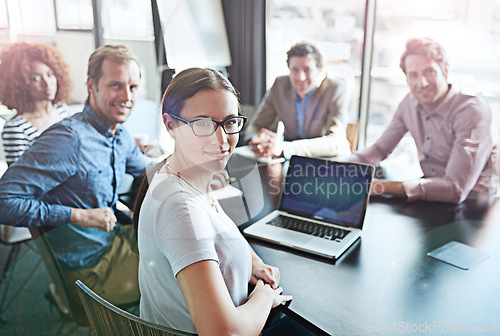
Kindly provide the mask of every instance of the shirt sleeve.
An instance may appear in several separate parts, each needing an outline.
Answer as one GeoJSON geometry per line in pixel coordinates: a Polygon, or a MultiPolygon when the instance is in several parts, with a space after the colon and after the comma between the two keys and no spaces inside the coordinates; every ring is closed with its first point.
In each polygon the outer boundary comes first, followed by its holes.
{"type": "Polygon", "coordinates": [[[259,105],[255,114],[249,123],[245,128],[245,140],[249,141],[253,136],[259,133],[260,129],[265,128],[271,130],[277,125],[278,119],[278,113],[275,105],[274,96],[272,92],[273,88],[277,83],[275,82],[272,88],[267,91],[260,105],[259,105]]]}
{"type": "Polygon", "coordinates": [[[7,225],[28,227],[35,225],[41,225],[60,226],[68,223],[71,216],[71,207],[47,203],[42,200],[46,193],[56,188],[75,173],[78,166],[78,158],[79,142],[78,137],[74,136],[72,130],[64,126],[59,125],[53,127],[49,134],[45,133],[40,136],[30,149],[23,154],[5,173],[0,180],[0,222],[7,225]]]}
{"type": "MultiPolygon", "coordinates": [[[[205,209],[198,211],[193,211],[193,209],[200,209],[200,203],[194,198],[190,196],[186,197],[186,193],[181,191],[176,192],[159,208],[155,223],[155,238],[161,252],[169,261],[175,276],[183,269],[188,266],[199,261],[206,260],[210,260],[219,261],[214,241],[215,237],[215,232],[211,224],[212,220],[205,209]]],[[[161,193],[161,183],[154,191],[154,193],[161,193]]]]}
{"type": "Polygon", "coordinates": [[[460,203],[464,201],[476,183],[490,156],[493,146],[493,141],[490,129],[492,121],[491,111],[488,106],[478,100],[465,106],[464,110],[457,114],[452,126],[455,138],[443,177],[436,177],[424,178],[414,181],[402,182],[409,201],[421,200],[437,201],[455,203],[460,203]]]}
{"type": "Polygon", "coordinates": [[[130,174],[136,178],[141,176],[147,167],[157,163],[157,160],[149,157],[142,153],[135,143],[131,145],[131,150],[127,158],[126,167],[126,173],[130,174]]]}
{"type": "Polygon", "coordinates": [[[392,153],[408,130],[403,118],[404,108],[402,102],[398,107],[391,122],[381,136],[373,145],[357,151],[348,158],[349,161],[371,164],[377,166],[392,153]]]}
{"type": "Polygon", "coordinates": [[[21,126],[10,125],[8,121],[4,126],[2,133],[3,144],[6,162],[7,162],[8,166],[12,165],[26,150],[30,148],[30,144],[25,135],[21,126]]]}

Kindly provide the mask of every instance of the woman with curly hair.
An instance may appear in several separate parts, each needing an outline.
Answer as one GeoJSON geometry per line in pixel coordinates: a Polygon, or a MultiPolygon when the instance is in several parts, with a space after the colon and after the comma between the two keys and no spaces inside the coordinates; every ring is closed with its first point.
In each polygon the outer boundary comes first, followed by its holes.
{"type": "Polygon", "coordinates": [[[16,115],[5,123],[2,135],[6,159],[9,166],[13,163],[31,146],[33,142],[45,129],[69,115],[68,108],[66,104],[71,93],[72,83],[68,73],[68,66],[61,54],[57,49],[49,45],[40,44],[16,43],[3,49],[0,54],[0,102],[10,109],[16,110],[16,115]]]}

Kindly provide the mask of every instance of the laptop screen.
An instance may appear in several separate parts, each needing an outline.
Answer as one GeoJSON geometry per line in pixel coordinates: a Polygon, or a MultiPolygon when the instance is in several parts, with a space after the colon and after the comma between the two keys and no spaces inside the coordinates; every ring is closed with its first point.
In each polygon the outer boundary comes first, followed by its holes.
{"type": "Polygon", "coordinates": [[[361,228],[363,222],[369,195],[370,187],[374,171],[374,166],[347,162],[338,162],[297,156],[293,156],[290,161],[284,188],[280,204],[280,210],[306,217],[320,220],[339,225],[361,228]]]}

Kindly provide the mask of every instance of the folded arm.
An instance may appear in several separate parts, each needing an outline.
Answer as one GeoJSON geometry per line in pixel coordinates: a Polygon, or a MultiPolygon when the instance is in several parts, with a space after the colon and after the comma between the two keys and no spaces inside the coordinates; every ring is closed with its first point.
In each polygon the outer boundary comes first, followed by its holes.
{"type": "Polygon", "coordinates": [[[61,126],[52,128],[50,136],[42,136],[37,139],[32,148],[24,153],[14,165],[7,170],[0,180],[0,222],[7,225],[28,227],[37,225],[58,226],[73,222],[89,227],[96,227],[104,231],[109,231],[117,221],[111,209],[107,208],[95,209],[78,209],[59,204],[52,204],[44,199],[49,192],[55,189],[76,173],[79,166],[78,148],[79,144],[77,137],[72,136],[72,130],[61,126]]]}
{"type": "Polygon", "coordinates": [[[278,268],[276,267],[265,264],[262,260],[249,245],[250,250],[252,258],[252,276],[250,282],[251,284],[256,285],[258,280],[262,280],[266,284],[268,284],[274,289],[278,288],[280,280],[280,273],[278,268]]]}
{"type": "Polygon", "coordinates": [[[185,268],[178,273],[177,278],[179,284],[188,309],[194,324],[199,335],[258,335],[263,328],[271,309],[292,297],[281,295],[282,288],[273,289],[269,284],[264,284],[263,280],[258,280],[254,290],[250,295],[246,303],[238,307],[233,304],[217,262],[212,260],[205,260],[193,264],[185,268]]]}

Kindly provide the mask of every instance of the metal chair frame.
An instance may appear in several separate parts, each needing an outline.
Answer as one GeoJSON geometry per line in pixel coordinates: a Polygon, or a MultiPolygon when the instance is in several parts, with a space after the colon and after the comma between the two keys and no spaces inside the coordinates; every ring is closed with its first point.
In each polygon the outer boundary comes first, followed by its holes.
{"type": "Polygon", "coordinates": [[[75,282],[79,289],[79,294],[89,321],[91,328],[95,335],[120,336],[145,336],[149,335],[162,336],[193,336],[193,334],[166,327],[155,323],[149,322],[141,318],[119,308],[110,303],[89,289],[82,281],[78,280],[75,282]]]}

